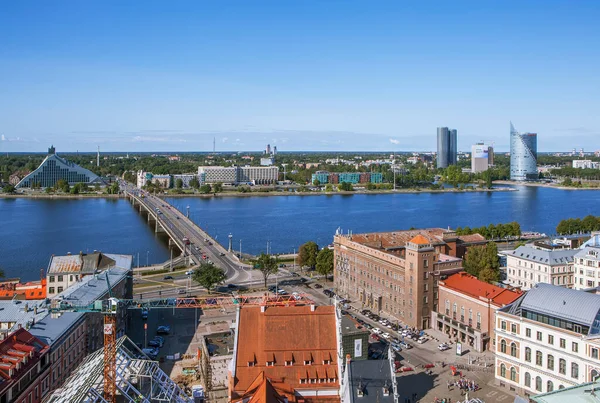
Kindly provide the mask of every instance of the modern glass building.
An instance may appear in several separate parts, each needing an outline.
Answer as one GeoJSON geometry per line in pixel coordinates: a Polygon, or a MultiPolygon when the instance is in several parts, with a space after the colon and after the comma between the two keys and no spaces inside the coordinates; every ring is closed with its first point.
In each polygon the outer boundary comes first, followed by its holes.
{"type": "Polygon", "coordinates": [[[16,188],[21,188],[42,187],[40,188],[54,187],[58,180],[64,179],[71,185],[78,183],[84,183],[90,185],[98,184],[105,185],[104,181],[97,175],[90,171],[62,158],[55,154],[55,149],[53,146],[48,149],[48,155],[38,168],[25,177],[17,184],[16,188]]]}
{"type": "Polygon", "coordinates": [[[510,126],[510,176],[511,180],[520,181],[537,180],[539,177],[537,170],[537,133],[517,133],[511,121],[510,126]]]}
{"type": "Polygon", "coordinates": [[[448,127],[437,127],[437,168],[446,168],[450,165],[453,165],[457,163],[457,129],[448,129],[448,127]]]}

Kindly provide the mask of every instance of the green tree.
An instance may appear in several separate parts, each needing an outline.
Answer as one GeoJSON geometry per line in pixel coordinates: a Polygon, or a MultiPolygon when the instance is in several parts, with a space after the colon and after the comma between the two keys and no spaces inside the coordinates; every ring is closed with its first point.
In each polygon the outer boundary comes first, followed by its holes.
{"type": "Polygon", "coordinates": [[[213,185],[213,191],[214,193],[218,193],[223,192],[223,184],[219,182],[213,185]]]}
{"type": "Polygon", "coordinates": [[[210,293],[216,285],[222,284],[225,281],[226,277],[224,270],[216,266],[211,263],[202,263],[199,268],[193,271],[192,278],[193,280],[205,288],[210,293]]]}
{"type": "Polygon", "coordinates": [[[369,190],[375,190],[377,187],[374,183],[370,182],[369,181],[366,185],[366,189],[369,190]]]}
{"type": "Polygon", "coordinates": [[[494,270],[489,268],[483,268],[479,273],[478,279],[485,282],[490,283],[495,283],[499,281],[500,279],[500,273],[498,270],[494,270]]]}
{"type": "Polygon", "coordinates": [[[298,262],[302,268],[302,266],[307,266],[314,270],[317,262],[316,261],[317,255],[319,251],[318,246],[315,242],[309,241],[299,247],[298,253],[298,262]]]}
{"type": "Polygon", "coordinates": [[[353,186],[351,183],[347,182],[343,182],[338,185],[338,189],[341,191],[353,191],[353,186]]]}
{"type": "Polygon", "coordinates": [[[15,192],[15,187],[13,185],[9,184],[3,187],[3,192],[9,194],[11,194],[15,192]]]}
{"type": "Polygon", "coordinates": [[[211,193],[212,189],[211,185],[209,184],[204,184],[199,188],[200,192],[201,193],[206,194],[211,193]]]}
{"type": "Polygon", "coordinates": [[[271,255],[262,253],[253,261],[254,264],[254,268],[258,270],[262,273],[264,281],[264,286],[267,287],[267,281],[269,276],[278,272],[278,259],[271,255]]]}
{"type": "Polygon", "coordinates": [[[68,182],[67,181],[63,179],[59,179],[56,183],[55,187],[56,189],[65,193],[69,193],[70,191],[70,186],[68,182]]]}
{"type": "Polygon", "coordinates": [[[191,179],[189,183],[190,187],[197,190],[198,189],[200,188],[200,184],[198,179],[194,177],[194,178],[191,179]]]}
{"type": "Polygon", "coordinates": [[[324,275],[327,281],[327,277],[333,273],[334,263],[334,254],[333,250],[329,249],[330,248],[325,247],[318,252],[316,259],[316,270],[319,274],[324,275]]]}
{"type": "Polygon", "coordinates": [[[316,186],[320,186],[321,184],[321,182],[317,179],[316,178],[313,182],[313,185],[316,186]]]}
{"type": "Polygon", "coordinates": [[[183,180],[181,178],[177,178],[179,179],[176,179],[175,183],[175,187],[178,189],[182,189],[183,187],[183,180]]]}
{"type": "Polygon", "coordinates": [[[114,182],[109,186],[107,186],[106,191],[106,193],[111,194],[117,194],[120,192],[120,188],[118,182],[114,182]]]}
{"type": "Polygon", "coordinates": [[[333,192],[333,185],[331,184],[327,184],[325,187],[325,192],[333,192]]]}
{"type": "Polygon", "coordinates": [[[469,247],[463,261],[463,267],[468,273],[480,278],[481,274],[484,270],[489,270],[483,274],[489,278],[493,278],[492,273],[499,278],[499,263],[497,246],[494,242],[490,242],[484,246],[475,246],[469,247]]]}

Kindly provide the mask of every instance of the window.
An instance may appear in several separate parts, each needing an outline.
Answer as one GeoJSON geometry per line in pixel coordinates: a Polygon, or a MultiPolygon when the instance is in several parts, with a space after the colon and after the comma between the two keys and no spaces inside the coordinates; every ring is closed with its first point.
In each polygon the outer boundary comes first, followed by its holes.
{"type": "Polygon", "coordinates": [[[63,291],[63,287],[62,286],[57,288],[57,292],[60,293],[63,291]]]}
{"type": "Polygon", "coordinates": [[[478,311],[477,316],[477,329],[480,329],[481,327],[481,315],[478,311]]]}
{"type": "Polygon", "coordinates": [[[591,351],[591,357],[595,359],[598,359],[599,358],[598,349],[596,348],[592,348],[591,351]]]}
{"type": "Polygon", "coordinates": [[[530,328],[526,328],[526,337],[531,337],[531,330],[530,328]]]}
{"type": "Polygon", "coordinates": [[[527,387],[531,387],[531,377],[530,373],[526,372],[525,375],[525,386],[527,387]]]}
{"type": "Polygon", "coordinates": [[[553,387],[553,382],[549,380],[548,382],[547,380],[547,392],[552,392],[554,388],[553,387]]]}
{"type": "Polygon", "coordinates": [[[542,334],[539,330],[538,332],[537,330],[536,337],[538,341],[542,341],[542,334]]]}
{"type": "Polygon", "coordinates": [[[550,370],[554,370],[554,357],[552,355],[548,355],[547,358],[547,368],[550,370]]]}
{"type": "Polygon", "coordinates": [[[501,340],[500,347],[501,353],[507,354],[506,353],[506,342],[505,340],[501,340]]]}
{"type": "Polygon", "coordinates": [[[63,276],[61,275],[59,275],[57,279],[58,282],[63,282],[63,276]]]}
{"type": "Polygon", "coordinates": [[[54,281],[55,283],[55,278],[54,276],[50,276],[49,278],[49,282],[53,283],[54,281]]]}
{"type": "Polygon", "coordinates": [[[517,347],[515,343],[513,341],[510,346],[511,351],[510,355],[514,357],[517,357],[517,347]]]}
{"type": "Polygon", "coordinates": [[[49,292],[50,294],[54,294],[55,292],[55,287],[49,287],[49,292]]]}
{"type": "Polygon", "coordinates": [[[285,361],[285,366],[292,366],[293,364],[292,360],[289,360],[285,361]]]}
{"type": "Polygon", "coordinates": [[[500,371],[500,376],[504,378],[506,378],[506,366],[503,364],[501,364],[500,371]]]}
{"type": "Polygon", "coordinates": [[[501,328],[502,330],[506,330],[507,329],[507,325],[505,321],[501,321],[501,328]]]}
{"type": "Polygon", "coordinates": [[[571,368],[571,377],[577,379],[579,375],[579,371],[578,364],[576,363],[572,363],[571,368]]]}
{"type": "Polygon", "coordinates": [[[267,368],[269,366],[274,366],[274,361],[267,361],[266,364],[267,368]]]}
{"type": "Polygon", "coordinates": [[[574,352],[578,352],[578,343],[574,342],[572,342],[572,351],[574,352]]]}
{"type": "Polygon", "coordinates": [[[511,332],[513,333],[517,333],[517,325],[515,324],[511,324],[511,332]]]}
{"type": "Polygon", "coordinates": [[[559,359],[559,373],[565,375],[566,375],[566,362],[563,358],[559,359]]]}
{"type": "Polygon", "coordinates": [[[510,372],[510,380],[516,382],[516,369],[513,367],[511,367],[510,372]]]}
{"type": "Polygon", "coordinates": [[[542,366],[543,357],[542,356],[542,352],[538,351],[536,351],[536,365],[542,366]]]}
{"type": "Polygon", "coordinates": [[[531,349],[528,347],[526,347],[525,350],[525,361],[530,362],[531,362],[531,349]]]}
{"type": "Polygon", "coordinates": [[[562,338],[560,338],[560,347],[562,348],[566,348],[566,340],[562,338]]]}
{"type": "Polygon", "coordinates": [[[536,390],[541,392],[542,390],[542,381],[541,377],[537,376],[536,379],[536,390]]]}
{"type": "Polygon", "coordinates": [[[552,335],[548,335],[548,344],[553,345],[554,343],[554,336],[552,335]]]}

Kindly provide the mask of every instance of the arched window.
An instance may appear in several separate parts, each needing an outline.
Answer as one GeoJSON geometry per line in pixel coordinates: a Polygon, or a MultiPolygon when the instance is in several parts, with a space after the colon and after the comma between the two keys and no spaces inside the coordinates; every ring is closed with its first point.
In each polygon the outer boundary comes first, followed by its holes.
{"type": "Polygon", "coordinates": [[[506,354],[507,347],[506,343],[507,342],[503,339],[500,344],[500,349],[501,353],[505,353],[506,354]]]}
{"type": "Polygon", "coordinates": [[[501,364],[500,369],[500,376],[504,378],[506,378],[506,366],[503,364],[501,364]]]}
{"type": "Polygon", "coordinates": [[[510,346],[510,350],[511,350],[510,354],[511,356],[516,357],[517,355],[517,348],[516,343],[512,342],[510,346]]]}
{"type": "Polygon", "coordinates": [[[578,378],[578,370],[579,372],[578,364],[576,363],[572,363],[571,370],[571,374],[572,378],[578,378]]]}
{"type": "Polygon", "coordinates": [[[552,355],[548,355],[547,358],[547,368],[550,370],[554,370],[554,357],[552,355]]]}
{"type": "Polygon", "coordinates": [[[543,362],[542,353],[541,351],[536,351],[536,365],[542,366],[542,360],[543,362]]]}
{"type": "Polygon", "coordinates": [[[559,385],[559,390],[566,388],[564,386],[564,385],[559,385]]]}
{"type": "Polygon", "coordinates": [[[541,392],[542,390],[542,381],[541,377],[537,376],[535,382],[536,380],[536,387],[535,385],[536,390],[541,392]]]}
{"type": "Polygon", "coordinates": [[[531,349],[528,347],[526,347],[525,350],[525,361],[530,362],[531,362],[531,349]]]}
{"type": "Polygon", "coordinates": [[[566,360],[562,359],[559,359],[559,373],[565,375],[566,375],[566,360]]]}
{"type": "Polygon", "coordinates": [[[531,377],[530,373],[526,372],[525,375],[525,386],[527,387],[531,387],[531,377]]]}
{"type": "Polygon", "coordinates": [[[517,381],[516,377],[517,377],[516,369],[513,367],[511,367],[510,372],[510,380],[515,382],[517,381]]]}
{"type": "Polygon", "coordinates": [[[547,380],[547,392],[552,392],[554,387],[553,386],[553,382],[549,380],[548,382],[547,380]]]}

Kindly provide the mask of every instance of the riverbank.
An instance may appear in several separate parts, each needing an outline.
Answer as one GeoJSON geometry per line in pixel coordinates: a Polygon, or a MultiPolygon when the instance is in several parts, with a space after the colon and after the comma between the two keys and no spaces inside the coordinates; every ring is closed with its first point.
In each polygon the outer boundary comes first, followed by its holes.
{"type": "Polygon", "coordinates": [[[123,197],[121,194],[84,194],[49,194],[43,193],[35,194],[31,193],[21,194],[8,194],[0,193],[0,198],[26,198],[49,199],[79,199],[102,198],[110,198],[117,199],[123,197]]]}
{"type": "Polygon", "coordinates": [[[529,182],[507,181],[493,181],[494,184],[515,186],[519,186],[538,187],[554,189],[563,190],[596,190],[596,191],[600,190],[600,187],[573,187],[563,186],[556,184],[549,183],[529,182]]]}

